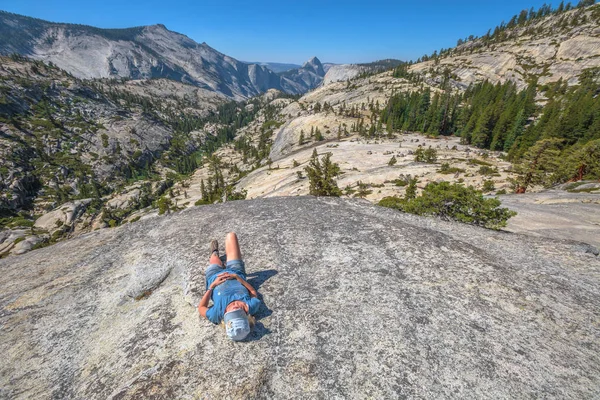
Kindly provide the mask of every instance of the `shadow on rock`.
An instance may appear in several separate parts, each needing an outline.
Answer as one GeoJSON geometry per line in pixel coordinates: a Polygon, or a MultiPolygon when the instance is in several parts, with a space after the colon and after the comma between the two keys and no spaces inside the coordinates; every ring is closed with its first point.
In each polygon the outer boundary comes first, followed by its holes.
{"type": "Polygon", "coordinates": [[[247,274],[247,281],[258,291],[260,290],[260,286],[269,279],[278,273],[278,271],[273,269],[268,270],[260,271],[247,274]]]}
{"type": "Polygon", "coordinates": [[[271,333],[271,331],[267,328],[260,322],[257,320],[254,327],[249,335],[249,336],[244,340],[248,342],[255,341],[262,339],[262,337],[271,333]]]}
{"type": "Polygon", "coordinates": [[[258,297],[261,302],[261,306],[258,312],[255,316],[257,323],[254,331],[259,331],[259,325],[261,325],[258,321],[263,318],[271,315],[272,311],[267,306],[263,296],[260,290],[261,285],[265,282],[270,278],[278,273],[278,271],[273,269],[261,271],[251,273],[247,275],[247,281],[256,289],[258,293],[258,297]]]}

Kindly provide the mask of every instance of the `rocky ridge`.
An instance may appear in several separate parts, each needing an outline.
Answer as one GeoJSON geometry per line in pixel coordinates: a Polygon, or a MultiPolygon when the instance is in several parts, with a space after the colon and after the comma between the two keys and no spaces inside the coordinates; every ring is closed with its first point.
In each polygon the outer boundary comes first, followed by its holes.
{"type": "Polygon", "coordinates": [[[8,398],[135,398],[149,395],[176,398],[215,397],[290,398],[305,397],[442,397],[527,398],[535,396],[591,400],[600,389],[599,335],[600,259],[582,244],[497,232],[411,216],[356,200],[301,197],[234,202],[197,208],[83,236],[9,260],[0,260],[0,322],[3,326],[0,347],[6,361],[0,365],[0,396],[8,398]],[[195,307],[205,285],[202,274],[210,238],[222,238],[228,229],[238,231],[250,281],[264,299],[255,330],[247,343],[231,343],[220,328],[200,318],[195,307]]]}
{"type": "Polygon", "coordinates": [[[412,65],[409,71],[421,74],[433,82],[439,82],[443,70],[449,70],[454,78],[452,83],[459,88],[466,88],[469,84],[488,80],[492,82],[514,81],[521,89],[534,79],[541,85],[562,80],[572,85],[578,83],[578,76],[586,69],[600,67],[600,5],[595,5],[585,8],[577,8],[558,16],[552,15],[508,30],[501,40],[488,43],[482,38],[467,42],[458,46],[442,56],[412,65]]]}
{"type": "Polygon", "coordinates": [[[169,30],[162,24],[122,29],[102,29],[89,26],[55,23],[0,11],[0,54],[7,55],[15,53],[46,62],[50,62],[80,78],[99,78],[122,77],[134,79],[166,78],[198,86],[224,95],[232,99],[241,100],[258,95],[270,89],[278,89],[293,94],[304,93],[321,83],[324,72],[311,69],[311,62],[296,70],[279,75],[262,65],[244,63],[217,51],[205,43],[197,43],[186,36],[169,30]]]}

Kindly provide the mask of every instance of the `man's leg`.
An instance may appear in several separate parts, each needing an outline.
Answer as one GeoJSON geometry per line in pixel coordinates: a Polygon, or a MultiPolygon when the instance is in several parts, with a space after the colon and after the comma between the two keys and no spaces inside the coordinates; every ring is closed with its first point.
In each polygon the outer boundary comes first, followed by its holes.
{"type": "Polygon", "coordinates": [[[238,271],[243,274],[243,278],[245,279],[245,266],[242,260],[242,256],[237,236],[235,232],[231,232],[226,235],[225,245],[227,261],[227,268],[233,269],[238,271]]]}
{"type": "Polygon", "coordinates": [[[237,236],[234,232],[229,232],[226,237],[225,244],[225,250],[227,258],[227,262],[235,260],[242,260],[241,252],[238,241],[237,236]]]}
{"type": "Polygon", "coordinates": [[[217,253],[212,253],[209,260],[209,265],[211,265],[215,264],[220,266],[223,267],[222,261],[221,260],[217,253]]]}
{"type": "Polygon", "coordinates": [[[209,258],[209,265],[205,271],[205,277],[206,285],[208,288],[208,283],[212,276],[217,274],[224,269],[222,261],[219,257],[218,248],[218,244],[216,240],[211,241],[211,254],[209,258]]]}

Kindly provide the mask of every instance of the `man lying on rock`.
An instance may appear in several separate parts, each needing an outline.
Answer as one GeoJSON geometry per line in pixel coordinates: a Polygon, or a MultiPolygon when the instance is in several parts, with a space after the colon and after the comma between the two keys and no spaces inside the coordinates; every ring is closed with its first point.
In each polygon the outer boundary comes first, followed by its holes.
{"type": "Polygon", "coordinates": [[[225,242],[226,266],[224,267],[219,255],[217,240],[213,240],[210,246],[211,254],[208,267],[205,272],[207,290],[197,307],[200,314],[215,324],[224,323],[227,336],[234,341],[240,341],[247,337],[254,325],[254,316],[258,311],[260,304],[256,291],[246,280],[245,266],[242,258],[237,237],[233,231],[227,234],[225,242]],[[213,300],[213,306],[208,307],[209,300],[213,300]]]}

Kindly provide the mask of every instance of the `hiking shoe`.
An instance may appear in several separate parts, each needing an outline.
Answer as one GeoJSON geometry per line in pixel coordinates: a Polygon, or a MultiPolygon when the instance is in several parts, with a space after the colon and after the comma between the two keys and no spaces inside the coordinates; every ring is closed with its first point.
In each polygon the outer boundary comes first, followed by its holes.
{"type": "Polygon", "coordinates": [[[216,253],[218,257],[219,256],[218,243],[218,241],[216,240],[212,240],[210,244],[210,247],[211,255],[214,253],[216,253]]]}

